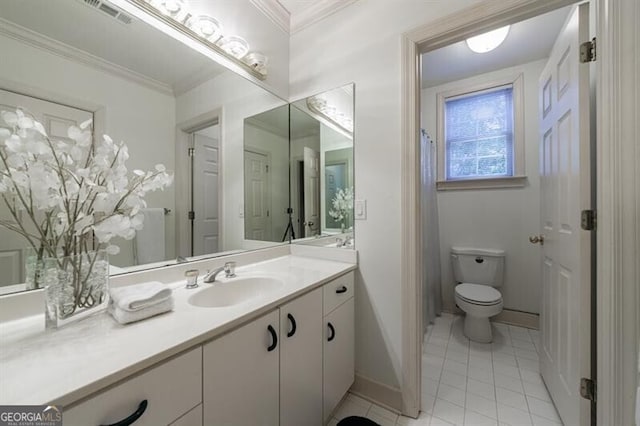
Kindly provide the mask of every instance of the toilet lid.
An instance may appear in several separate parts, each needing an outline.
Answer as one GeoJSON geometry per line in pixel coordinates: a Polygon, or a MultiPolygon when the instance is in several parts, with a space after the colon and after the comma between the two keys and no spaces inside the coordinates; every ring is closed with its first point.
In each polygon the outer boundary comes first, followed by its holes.
{"type": "Polygon", "coordinates": [[[486,285],[473,284],[469,283],[463,283],[455,286],[455,291],[458,296],[472,303],[481,304],[494,304],[500,302],[502,297],[500,292],[494,288],[486,285]]]}

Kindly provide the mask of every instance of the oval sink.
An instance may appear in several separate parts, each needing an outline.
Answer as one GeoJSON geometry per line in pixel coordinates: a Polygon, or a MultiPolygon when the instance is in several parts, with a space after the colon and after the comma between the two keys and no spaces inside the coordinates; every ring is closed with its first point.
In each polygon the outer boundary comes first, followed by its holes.
{"type": "Polygon", "coordinates": [[[262,296],[269,292],[279,288],[283,286],[283,281],[277,279],[264,277],[248,277],[244,278],[232,278],[227,281],[210,284],[203,284],[204,287],[189,297],[188,301],[191,305],[199,307],[228,307],[244,303],[251,300],[262,296]]]}

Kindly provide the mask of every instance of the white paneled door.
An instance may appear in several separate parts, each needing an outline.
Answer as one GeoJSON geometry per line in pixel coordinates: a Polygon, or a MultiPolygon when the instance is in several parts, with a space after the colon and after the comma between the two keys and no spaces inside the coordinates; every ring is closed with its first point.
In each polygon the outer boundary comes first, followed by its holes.
{"type": "MultiPolygon", "coordinates": [[[[82,110],[3,90],[0,90],[0,111],[14,111],[19,107],[42,123],[48,135],[54,140],[69,140],[67,134],[68,126],[77,125],[94,117],[92,112],[82,110]]],[[[30,245],[25,238],[5,227],[0,226],[0,269],[4,272],[0,275],[0,294],[4,293],[1,287],[8,288],[12,285],[24,282],[24,272],[22,268],[24,264],[23,250],[30,245]]],[[[10,225],[17,225],[16,221],[4,202],[0,200],[0,220],[10,225]]],[[[8,127],[6,123],[0,117],[0,127],[8,127]]],[[[28,221],[24,221],[24,226],[28,226],[28,221]]],[[[1,164],[0,169],[4,168],[5,164],[1,164]]]]}
{"type": "Polygon", "coordinates": [[[245,150],[244,155],[245,216],[245,239],[264,241],[271,241],[270,196],[269,192],[270,184],[269,179],[270,159],[267,154],[245,150]]]}
{"type": "Polygon", "coordinates": [[[320,228],[320,162],[319,153],[308,147],[304,147],[304,206],[305,216],[304,220],[305,230],[305,237],[312,236],[319,234],[320,228]]]}
{"type": "Polygon", "coordinates": [[[217,139],[194,133],[194,173],[193,180],[195,218],[193,224],[193,255],[195,256],[219,252],[219,143],[217,139]]]}
{"type": "Polygon", "coordinates": [[[541,317],[541,374],[565,425],[589,425],[590,404],[579,396],[580,378],[590,376],[590,231],[581,230],[581,210],[591,208],[590,162],[589,81],[589,64],[579,63],[579,47],[581,42],[588,40],[589,9],[586,3],[575,8],[555,43],[548,62],[540,78],[539,92],[540,100],[540,143],[542,248],[542,266],[543,294],[541,317]]]}

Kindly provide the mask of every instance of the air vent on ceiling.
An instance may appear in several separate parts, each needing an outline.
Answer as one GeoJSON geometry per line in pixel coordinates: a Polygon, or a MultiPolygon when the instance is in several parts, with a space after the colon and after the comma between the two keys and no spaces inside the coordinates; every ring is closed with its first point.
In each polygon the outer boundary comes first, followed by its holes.
{"type": "Polygon", "coordinates": [[[122,12],[118,9],[107,3],[100,0],[82,0],[85,4],[93,8],[95,8],[115,19],[124,24],[131,24],[133,20],[132,17],[122,12]]]}

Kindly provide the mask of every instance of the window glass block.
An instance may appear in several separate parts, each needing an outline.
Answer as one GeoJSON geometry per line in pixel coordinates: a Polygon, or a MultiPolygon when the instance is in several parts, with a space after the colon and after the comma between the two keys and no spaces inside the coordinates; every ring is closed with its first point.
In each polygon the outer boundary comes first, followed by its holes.
{"type": "Polygon", "coordinates": [[[459,179],[479,177],[513,176],[513,116],[512,87],[501,87],[494,90],[457,97],[449,100],[445,100],[445,130],[447,174],[447,179],[459,179]]]}

